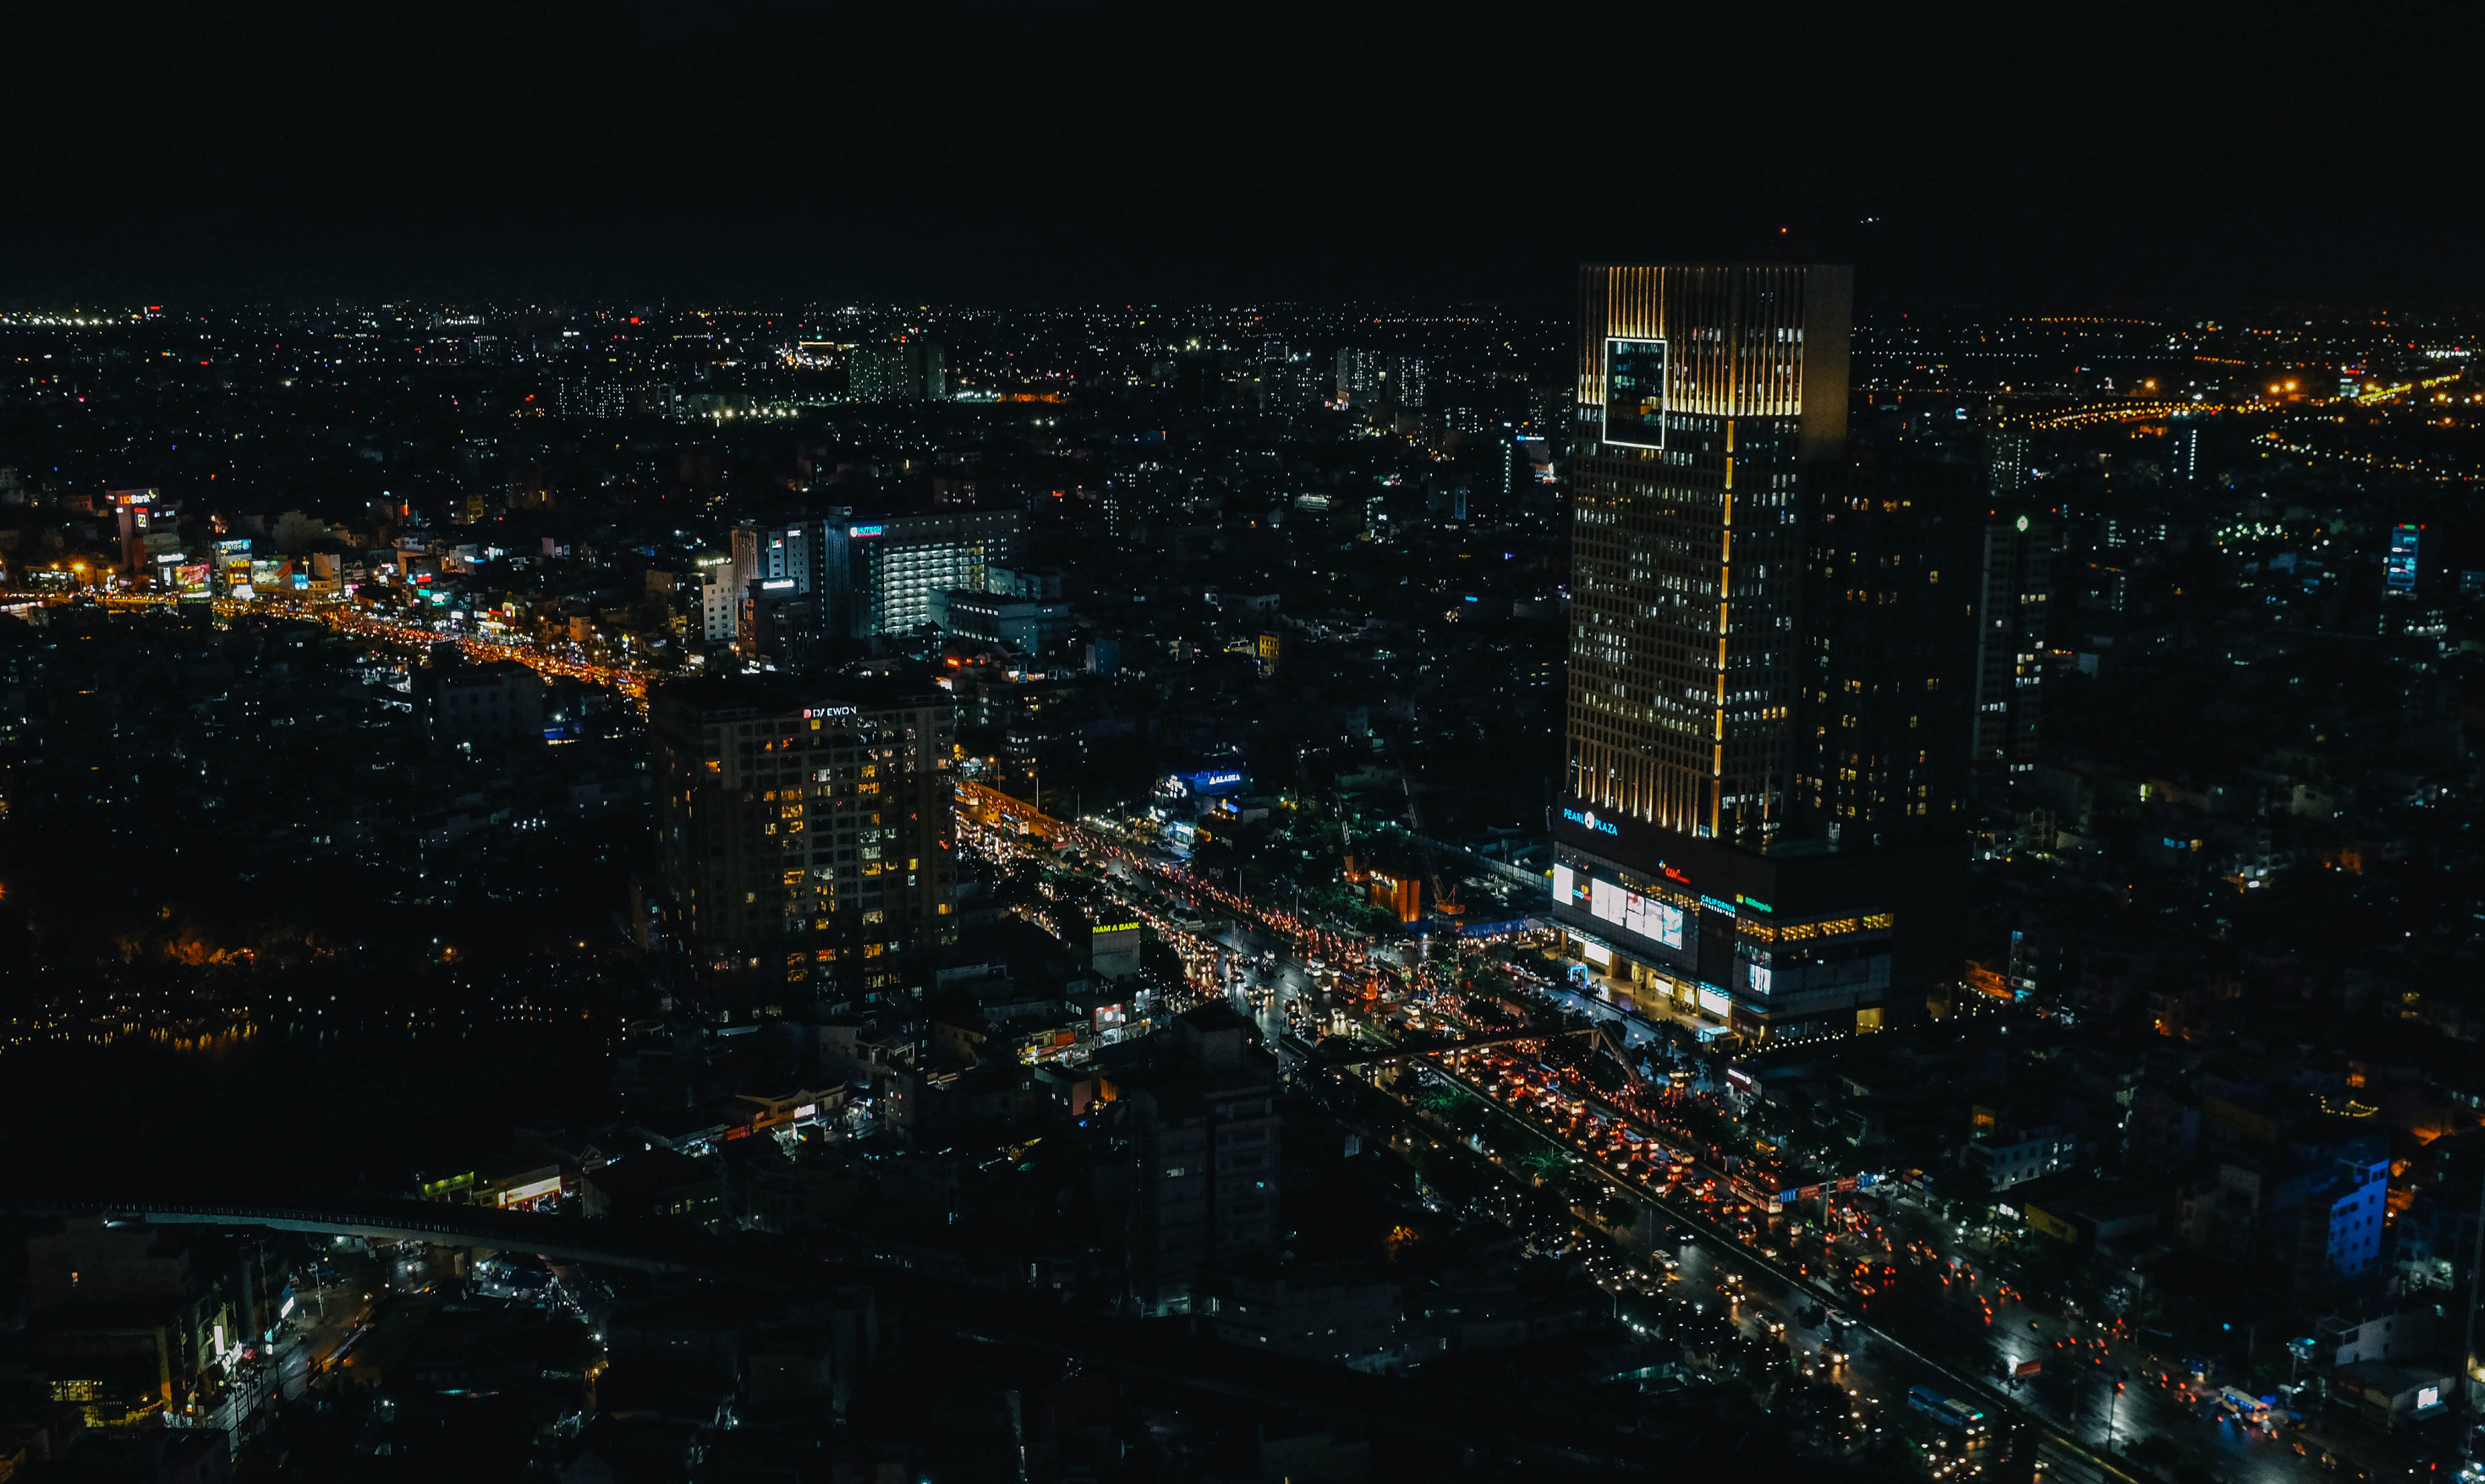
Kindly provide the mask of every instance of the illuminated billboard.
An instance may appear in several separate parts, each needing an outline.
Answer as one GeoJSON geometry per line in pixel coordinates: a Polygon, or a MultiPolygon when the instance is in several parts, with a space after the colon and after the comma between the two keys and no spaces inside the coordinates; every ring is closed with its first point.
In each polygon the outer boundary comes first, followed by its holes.
{"type": "Polygon", "coordinates": [[[1652,448],[1664,448],[1664,436],[1668,346],[1665,340],[1608,337],[1606,342],[1605,395],[1601,439],[1617,445],[1652,448]]]}
{"type": "Polygon", "coordinates": [[[1246,782],[1243,772],[1231,769],[1206,769],[1188,773],[1168,775],[1159,780],[1157,794],[1171,798],[1193,797],[1220,797],[1242,792],[1246,782]]]}
{"type": "Polygon", "coordinates": [[[1643,938],[1679,950],[1683,947],[1683,913],[1679,906],[1597,878],[1590,883],[1588,907],[1592,915],[1643,938]]]}
{"type": "Polygon", "coordinates": [[[558,1174],[512,1187],[500,1193],[500,1204],[505,1207],[526,1203],[560,1192],[562,1182],[558,1174]]]}
{"type": "Polygon", "coordinates": [[[2422,526],[2402,524],[2393,528],[2386,560],[2386,583],[2392,592],[2403,594],[2412,593],[2417,584],[2422,542],[2422,526]]]}

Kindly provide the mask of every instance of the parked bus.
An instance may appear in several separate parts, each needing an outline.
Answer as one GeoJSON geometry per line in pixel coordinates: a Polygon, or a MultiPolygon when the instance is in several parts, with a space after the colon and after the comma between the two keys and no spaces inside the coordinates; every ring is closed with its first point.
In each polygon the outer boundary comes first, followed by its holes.
{"type": "Polygon", "coordinates": [[[1926,1387],[1915,1387],[1909,1391],[1907,1400],[1910,1408],[1930,1417],[1937,1422],[1971,1436],[1981,1434],[1985,1428],[1985,1415],[1973,1405],[1926,1387]]]}

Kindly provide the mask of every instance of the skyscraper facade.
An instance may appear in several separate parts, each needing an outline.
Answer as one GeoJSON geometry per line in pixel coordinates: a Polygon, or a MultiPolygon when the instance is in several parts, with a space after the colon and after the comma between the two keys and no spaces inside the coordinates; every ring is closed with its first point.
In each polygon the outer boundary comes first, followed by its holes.
{"type": "Polygon", "coordinates": [[[1805,471],[1841,453],[1845,427],[1851,278],[1843,267],[1595,266],[1583,270],[1576,445],[1568,779],[1570,793],[1610,816],[1633,817],[1673,832],[1761,848],[1783,823],[1795,690],[1796,616],[1802,574],[1805,471]]]}
{"type": "Polygon", "coordinates": [[[1943,969],[1943,920],[1965,860],[1960,782],[1973,555],[1952,550],[1983,505],[1976,471],[1849,469],[1845,461],[1851,275],[1828,266],[1591,266],[1582,270],[1580,365],[1571,432],[1574,506],[1566,795],[1556,813],[1552,912],[1579,952],[1641,997],[1708,1016],[1756,1040],[1873,1029],[1943,969]]]}

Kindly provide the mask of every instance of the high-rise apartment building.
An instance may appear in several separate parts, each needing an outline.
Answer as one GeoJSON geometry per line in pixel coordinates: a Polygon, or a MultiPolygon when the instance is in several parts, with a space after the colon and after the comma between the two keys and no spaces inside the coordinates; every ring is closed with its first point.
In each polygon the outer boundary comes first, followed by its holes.
{"type": "Polygon", "coordinates": [[[945,400],[949,395],[943,346],[915,337],[904,341],[860,345],[852,352],[849,362],[849,391],[857,401],[898,401],[945,400]]]}
{"type": "Polygon", "coordinates": [[[1388,416],[1404,413],[1420,413],[1428,406],[1430,370],[1423,357],[1346,346],[1336,353],[1335,395],[1341,404],[1388,416]]]}
{"type": "Polygon", "coordinates": [[[955,730],[946,694],[892,683],[766,675],[672,683],[657,689],[650,708],[662,886],[680,935],[704,975],[778,998],[858,1008],[917,994],[926,962],[955,941],[951,758],[955,730]]]}
{"type": "Polygon", "coordinates": [[[1963,753],[1964,717],[1934,738],[1963,700],[1974,583],[1968,554],[1947,553],[1980,506],[1980,479],[1961,503],[1954,474],[1843,469],[1851,285],[1848,269],[1823,266],[1595,266],[1583,269],[1579,373],[1571,438],[1575,499],[1566,796],[1555,823],[1554,914],[1586,955],[1646,996],[1705,1012],[1755,1039],[1877,1028],[1887,1006],[1942,970],[1942,920],[1965,860],[1954,770],[1963,753]]]}

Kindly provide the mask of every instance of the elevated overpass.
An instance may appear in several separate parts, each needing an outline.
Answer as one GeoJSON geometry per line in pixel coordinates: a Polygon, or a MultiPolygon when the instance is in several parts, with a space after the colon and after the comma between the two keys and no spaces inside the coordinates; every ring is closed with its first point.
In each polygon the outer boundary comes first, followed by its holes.
{"type": "Polygon", "coordinates": [[[528,1253],[547,1257],[661,1271],[747,1270],[751,1255],[735,1244],[682,1230],[651,1229],[487,1207],[354,1195],[314,1195],[290,1201],[207,1202],[174,1201],[139,1195],[133,1198],[109,1197],[41,1200],[12,1203],[22,1214],[44,1216],[87,1215],[157,1226],[211,1226],[262,1228],[528,1253]]]}
{"type": "Polygon", "coordinates": [[[1457,1406],[1455,1395],[1412,1383],[1277,1356],[1193,1332],[1188,1325],[1098,1313],[1024,1285],[1015,1259],[975,1271],[921,1262],[904,1253],[825,1255],[678,1232],[658,1232],[561,1217],[341,1193],[276,1201],[170,1200],[142,1194],[23,1201],[7,1207],[23,1216],[96,1216],[165,1226],[226,1226],[474,1246],[583,1261],[681,1272],[713,1280],[790,1280],[794,1293],[857,1283],[900,1306],[909,1323],[928,1324],[983,1343],[1003,1343],[1072,1358],[1113,1373],[1229,1401],[1275,1407],[1343,1425],[1374,1429],[1535,1465],[1651,1471],[1668,1459],[1658,1444],[1620,1431],[1583,1436],[1570,1419],[1533,1416],[1522,1409],[1478,1417],[1457,1406]]]}

